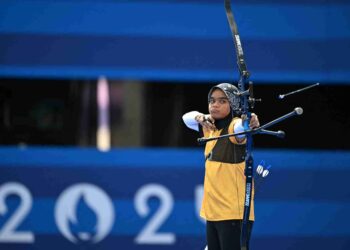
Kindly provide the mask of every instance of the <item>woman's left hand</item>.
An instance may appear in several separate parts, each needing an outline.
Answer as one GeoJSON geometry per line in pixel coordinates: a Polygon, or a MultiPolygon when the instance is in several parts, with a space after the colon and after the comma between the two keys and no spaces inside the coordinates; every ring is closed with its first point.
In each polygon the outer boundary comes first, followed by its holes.
{"type": "Polygon", "coordinates": [[[250,123],[249,125],[251,129],[258,128],[260,125],[258,117],[255,113],[252,113],[251,116],[250,123]]]}

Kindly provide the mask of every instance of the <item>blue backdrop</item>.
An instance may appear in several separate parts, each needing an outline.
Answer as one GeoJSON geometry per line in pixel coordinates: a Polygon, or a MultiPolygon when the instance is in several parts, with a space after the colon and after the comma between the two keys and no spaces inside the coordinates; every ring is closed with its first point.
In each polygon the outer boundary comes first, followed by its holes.
{"type": "MultiPolygon", "coordinates": [[[[58,148],[0,148],[0,249],[15,249],[126,249],[130,250],[143,249],[203,249],[205,244],[205,227],[197,212],[200,204],[204,169],[202,151],[195,149],[116,149],[104,154],[93,149],[58,148]]],[[[256,222],[254,226],[252,241],[252,249],[278,249],[301,250],[312,249],[337,250],[350,248],[350,229],[349,225],[350,191],[347,186],[350,176],[350,152],[341,151],[256,150],[254,156],[257,163],[262,160],[271,165],[270,174],[263,180],[257,178],[256,211],[256,222]]]]}
{"type": "MultiPolygon", "coordinates": [[[[236,68],[236,58],[222,0],[187,1],[177,0],[160,1],[154,0],[101,0],[97,1],[87,0],[1,0],[0,5],[0,77],[53,77],[57,78],[96,77],[102,75],[117,78],[152,80],[214,81],[223,80],[236,80],[238,72],[236,68]]],[[[233,2],[233,8],[237,21],[248,67],[252,73],[252,80],[275,82],[304,82],[316,81],[342,83],[349,83],[350,75],[350,65],[347,57],[350,53],[350,2],[345,0],[286,0],[282,1],[238,0],[233,2]]]]}

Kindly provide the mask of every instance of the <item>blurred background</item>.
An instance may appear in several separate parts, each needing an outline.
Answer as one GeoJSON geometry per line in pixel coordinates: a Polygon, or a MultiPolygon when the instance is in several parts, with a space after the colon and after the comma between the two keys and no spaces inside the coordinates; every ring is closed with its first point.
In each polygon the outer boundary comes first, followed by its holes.
{"type": "MultiPolygon", "coordinates": [[[[198,134],[186,128],[182,121],[183,113],[194,110],[207,113],[207,93],[212,86],[222,82],[236,83],[239,77],[234,46],[225,13],[224,1],[212,0],[195,1],[118,0],[0,0],[0,249],[205,249],[205,223],[197,216],[201,201],[204,170],[203,147],[196,144],[198,134]]],[[[350,249],[349,225],[350,191],[346,184],[350,177],[350,112],[347,104],[350,92],[350,2],[343,0],[278,1],[274,0],[236,0],[232,4],[241,38],[246,61],[254,86],[254,96],[263,100],[254,107],[262,125],[302,106],[304,115],[286,120],[270,128],[287,132],[284,139],[263,135],[254,136],[254,153],[255,165],[262,161],[271,166],[268,178],[257,178],[256,220],[251,241],[252,249],[350,249]],[[278,96],[318,82],[319,86],[280,100],[278,96]]]]}

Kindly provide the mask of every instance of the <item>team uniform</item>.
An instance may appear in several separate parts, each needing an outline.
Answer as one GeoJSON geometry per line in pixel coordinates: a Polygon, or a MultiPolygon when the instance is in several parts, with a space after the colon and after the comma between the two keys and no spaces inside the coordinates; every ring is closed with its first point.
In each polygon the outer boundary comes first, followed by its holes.
{"type": "MultiPolygon", "coordinates": [[[[209,250],[240,250],[240,244],[241,226],[243,217],[245,194],[245,167],[246,139],[237,141],[236,137],[232,136],[218,140],[213,140],[206,143],[204,154],[205,158],[205,168],[204,193],[200,212],[200,216],[206,220],[206,233],[209,250]]],[[[209,100],[213,91],[219,89],[224,92],[230,103],[230,107],[231,113],[226,117],[220,120],[215,120],[215,130],[211,130],[200,126],[195,117],[202,114],[196,111],[189,112],[184,115],[183,119],[187,127],[200,132],[204,137],[208,138],[241,131],[236,131],[236,125],[241,122],[239,115],[240,102],[236,95],[237,88],[230,84],[224,83],[213,87],[209,92],[208,99],[209,100]]],[[[252,192],[251,207],[248,226],[248,238],[250,235],[254,219],[254,187],[252,192]]]]}
{"type": "MultiPolygon", "coordinates": [[[[202,205],[200,213],[201,217],[209,221],[232,220],[243,220],[243,213],[245,194],[245,177],[244,173],[245,167],[245,141],[242,143],[238,143],[235,137],[231,137],[207,142],[205,149],[205,160],[206,158],[205,169],[204,192],[202,205]]],[[[233,129],[237,118],[233,118],[233,119],[229,126],[222,129],[213,131],[203,130],[204,137],[213,137],[229,133],[233,133],[233,129]]],[[[252,198],[252,202],[249,220],[254,220],[254,202],[252,198]]]]}

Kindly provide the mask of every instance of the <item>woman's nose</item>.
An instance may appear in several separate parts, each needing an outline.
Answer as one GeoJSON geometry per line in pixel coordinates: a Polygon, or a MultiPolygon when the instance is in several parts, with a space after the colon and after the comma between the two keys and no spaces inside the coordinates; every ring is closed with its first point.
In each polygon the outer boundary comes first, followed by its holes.
{"type": "Polygon", "coordinates": [[[219,106],[220,104],[219,100],[214,100],[213,104],[211,105],[215,106],[219,106]]]}

